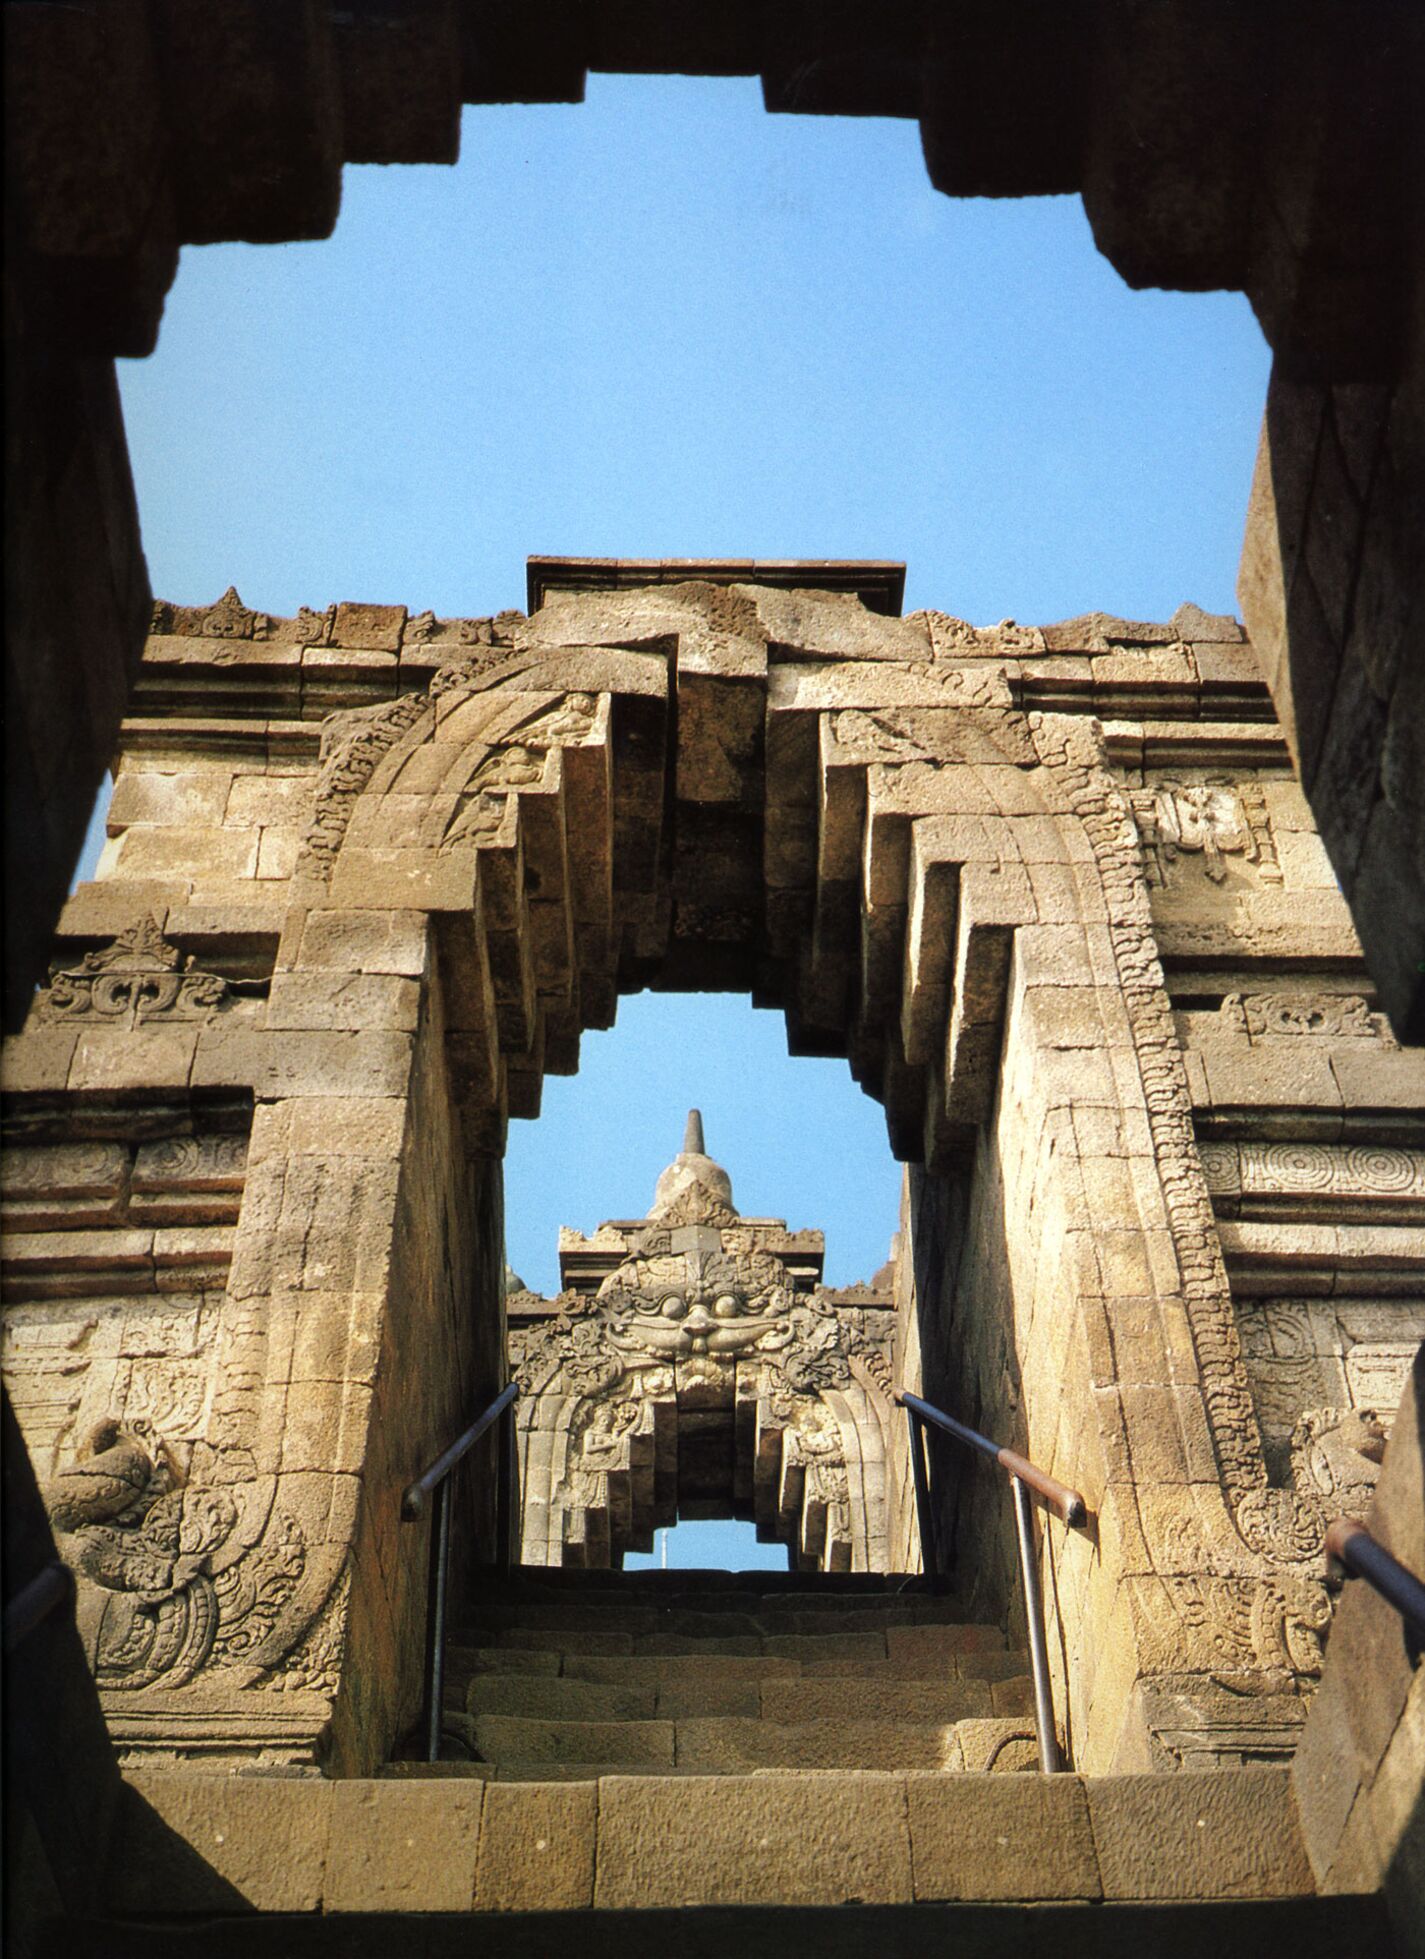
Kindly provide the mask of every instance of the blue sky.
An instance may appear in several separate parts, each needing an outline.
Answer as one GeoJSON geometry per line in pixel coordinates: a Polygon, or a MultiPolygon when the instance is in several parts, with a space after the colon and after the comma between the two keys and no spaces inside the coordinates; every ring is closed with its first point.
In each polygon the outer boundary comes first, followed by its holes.
{"type": "MultiPolygon", "coordinates": [[[[317,245],[186,249],[155,356],[120,373],[154,592],[182,603],[212,599],[234,582],[248,603],[275,614],[355,598],[467,616],[523,605],[526,554],[889,557],[908,561],[907,608],[929,604],[974,620],[1048,621],[1092,609],[1164,619],[1185,599],[1229,611],[1269,356],[1242,297],[1131,294],[1095,251],[1077,198],[958,204],[931,190],[912,123],[766,116],[753,82],[592,77],[585,105],[468,110],[457,169],[348,168],[336,236],[317,245]]],[[[553,1290],[556,1226],[642,1211],[696,1101],[743,1208],[826,1228],[832,1282],[867,1276],[886,1255],[899,1186],[879,1115],[838,1063],[788,1060],[780,1021],[740,1000],[640,998],[624,1003],[615,1032],[586,1037],[580,1076],[548,1083],[542,1120],[514,1126],[508,1167],[510,1260],[534,1286],[553,1290]]]]}

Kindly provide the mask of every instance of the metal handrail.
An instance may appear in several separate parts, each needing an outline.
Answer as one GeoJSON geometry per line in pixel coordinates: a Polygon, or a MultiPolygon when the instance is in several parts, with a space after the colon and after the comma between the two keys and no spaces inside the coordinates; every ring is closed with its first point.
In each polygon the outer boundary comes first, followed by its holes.
{"type": "Polygon", "coordinates": [[[49,1562],[5,1604],[3,1618],[3,1651],[8,1657],[53,1612],[75,1596],[75,1576],[66,1564],[56,1559],[49,1562]]]}
{"type": "Polygon", "coordinates": [[[1362,1576],[1372,1588],[1404,1618],[1418,1640],[1425,1643],[1425,1583],[1399,1562],[1359,1520],[1341,1515],[1328,1526],[1325,1543],[1328,1560],[1347,1577],[1362,1576]]]}
{"type": "Polygon", "coordinates": [[[924,1427],[929,1423],[997,1464],[1009,1474],[1025,1603],[1035,1707],[1035,1723],[1041,1772],[1059,1773],[1063,1765],[1058,1745],[1045,1638],[1042,1595],[1034,1541],[1031,1492],[1072,1528],[1083,1528],[1090,1519],[1083,1495],[1049,1476],[1017,1452],[1001,1446],[914,1394],[898,1389],[896,1399],[906,1410],[923,1562],[932,1581],[941,1575],[937,1534],[931,1499],[924,1427]]]}
{"type": "Polygon", "coordinates": [[[1037,1494],[1069,1526],[1079,1528],[1086,1523],[1089,1514],[1082,1495],[1051,1477],[1015,1451],[998,1444],[919,1397],[905,1391],[898,1391],[896,1398],[907,1409],[995,1462],[1037,1494]]]}
{"type": "MultiPolygon", "coordinates": [[[[433,1542],[429,1558],[423,1715],[428,1761],[439,1761],[443,1705],[444,1661],[450,1551],[451,1475],[475,1444],[512,1405],[519,1394],[518,1383],[512,1381],[467,1429],[402,1493],[401,1520],[408,1522],[418,1521],[426,1515],[427,1499],[434,1493],[433,1542]]],[[[513,1419],[508,1429],[508,1446],[498,1489],[497,1536],[502,1546],[512,1546],[518,1527],[518,1507],[515,1497],[518,1479],[517,1447],[513,1419]]]]}

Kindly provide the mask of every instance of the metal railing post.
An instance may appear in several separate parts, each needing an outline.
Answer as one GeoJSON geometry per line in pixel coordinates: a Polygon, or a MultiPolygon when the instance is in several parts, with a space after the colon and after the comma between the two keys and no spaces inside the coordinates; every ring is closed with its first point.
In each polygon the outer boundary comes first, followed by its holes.
{"type": "MultiPolygon", "coordinates": [[[[401,1496],[401,1517],[406,1523],[424,1520],[434,1499],[428,1559],[423,1718],[428,1761],[439,1761],[443,1711],[445,1630],[448,1602],[453,1474],[477,1442],[511,1407],[520,1392],[517,1383],[511,1381],[485,1410],[401,1496]]],[[[498,1454],[497,1463],[496,1562],[511,1562],[510,1549],[518,1550],[519,1517],[517,1456],[498,1454]],[[511,1473],[507,1476],[499,1474],[502,1462],[511,1473]]]]}
{"type": "Polygon", "coordinates": [[[1062,1766],[1058,1747],[1049,1674],[1042,1601],[1029,1491],[1016,1475],[1010,1477],[1025,1605],[1035,1709],[1035,1720],[1041,1771],[1047,1774],[1058,1773],[1062,1766]]]}
{"type": "Polygon", "coordinates": [[[1330,1523],[1325,1540],[1328,1568],[1346,1577],[1359,1576],[1400,1615],[1417,1646],[1425,1645],[1425,1584],[1387,1550],[1360,1520],[1342,1515],[1330,1523]]]}
{"type": "Polygon", "coordinates": [[[908,1437],[923,1565],[927,1577],[935,1582],[940,1576],[937,1535],[930,1495],[924,1426],[913,1409],[907,1408],[908,1437]]]}
{"type": "Polygon", "coordinates": [[[443,1718],[443,1685],[450,1540],[451,1478],[445,1477],[436,1490],[429,1568],[426,1659],[427,1703],[426,1709],[427,1761],[439,1761],[443,1718]]]}
{"type": "Polygon", "coordinates": [[[1087,1529],[1092,1522],[1083,1495],[1049,1475],[1018,1452],[1005,1447],[907,1390],[897,1389],[894,1397],[907,1411],[923,1561],[929,1571],[938,1571],[939,1553],[924,1450],[925,1429],[932,1425],[995,1464],[1008,1475],[1011,1487],[1020,1567],[1024,1593],[1040,1767],[1043,1773],[1057,1773],[1064,1767],[1058,1744],[1048,1663],[1043,1604],[1034,1533],[1032,1496],[1038,1499],[1072,1529],[1087,1529]]]}
{"type": "Polygon", "coordinates": [[[500,1445],[500,1469],[497,1482],[497,1504],[496,1537],[498,1560],[506,1570],[518,1562],[520,1529],[518,1495],[519,1474],[517,1429],[513,1407],[507,1411],[507,1419],[500,1445]]]}

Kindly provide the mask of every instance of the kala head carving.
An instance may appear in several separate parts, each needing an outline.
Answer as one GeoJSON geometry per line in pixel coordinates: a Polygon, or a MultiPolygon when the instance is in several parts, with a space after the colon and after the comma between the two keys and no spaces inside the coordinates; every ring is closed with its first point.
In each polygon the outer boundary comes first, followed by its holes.
{"type": "Polygon", "coordinates": [[[789,1331],[790,1280],[781,1263],[767,1255],[730,1256],[723,1253],[689,1253],[630,1261],[607,1279],[598,1296],[609,1303],[609,1340],[620,1353],[649,1352],[665,1356],[704,1354],[724,1356],[752,1349],[765,1335],[789,1331]]]}

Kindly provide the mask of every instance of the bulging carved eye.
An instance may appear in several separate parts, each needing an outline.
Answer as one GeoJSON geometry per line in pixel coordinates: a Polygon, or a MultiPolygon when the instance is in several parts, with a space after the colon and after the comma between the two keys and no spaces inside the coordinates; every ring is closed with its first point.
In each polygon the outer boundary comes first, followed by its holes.
{"type": "Polygon", "coordinates": [[[684,1317],[688,1309],[686,1300],[679,1294],[668,1294],[660,1301],[659,1310],[664,1317],[675,1320],[684,1317]]]}
{"type": "Polygon", "coordinates": [[[723,1294],[716,1299],[713,1308],[714,1316],[720,1319],[728,1319],[740,1316],[741,1304],[735,1295],[723,1294]]]}

